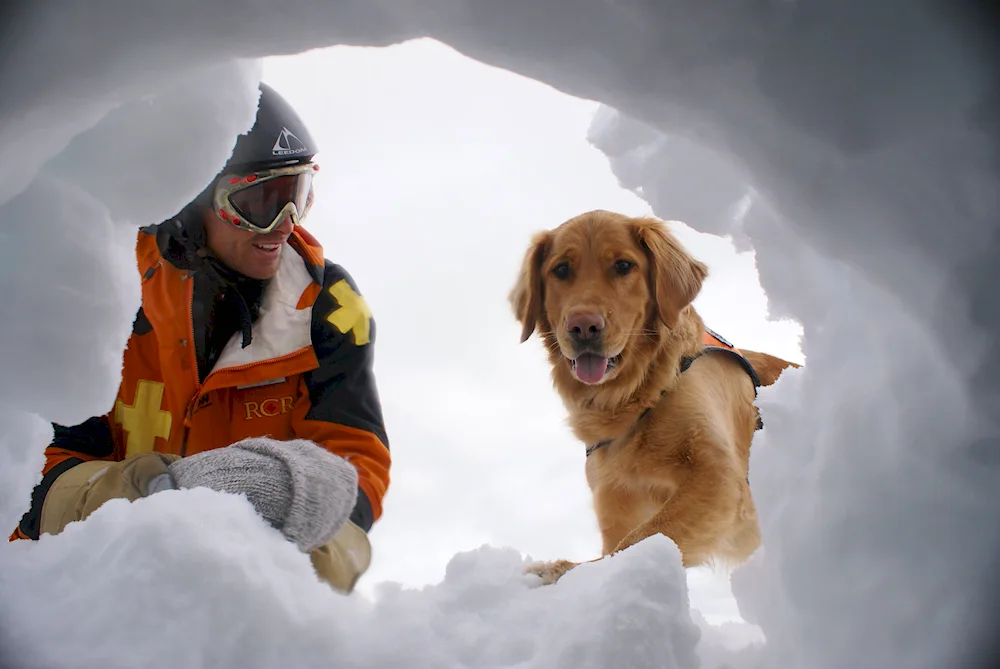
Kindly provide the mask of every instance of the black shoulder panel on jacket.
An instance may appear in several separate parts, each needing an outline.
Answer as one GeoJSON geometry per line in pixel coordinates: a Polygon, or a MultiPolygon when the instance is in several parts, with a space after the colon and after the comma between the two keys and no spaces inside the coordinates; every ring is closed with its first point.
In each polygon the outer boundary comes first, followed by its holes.
{"type": "Polygon", "coordinates": [[[133,333],[140,336],[148,333],[152,331],[152,326],[145,314],[143,308],[140,307],[134,320],[133,327],[133,333]]]}
{"type": "Polygon", "coordinates": [[[54,436],[50,446],[80,453],[96,458],[108,458],[112,456],[114,451],[114,442],[110,426],[105,416],[97,416],[88,419],[82,423],[69,427],[53,424],[54,436]]]}
{"type": "Polygon", "coordinates": [[[312,330],[312,341],[320,366],[305,375],[305,382],[310,395],[311,407],[305,418],[331,422],[371,432],[389,447],[373,370],[374,356],[375,322],[353,279],[344,268],[326,260],[323,288],[313,307],[312,330]]]}
{"type": "Polygon", "coordinates": [[[364,491],[358,486],[357,493],[357,499],[355,507],[348,519],[366,532],[369,532],[374,523],[373,516],[373,510],[371,506],[370,501],[364,491]]]}
{"type": "MultiPolygon", "coordinates": [[[[109,424],[104,416],[96,416],[74,426],[65,426],[53,424],[54,435],[50,446],[96,458],[110,458],[114,451],[113,438],[109,424]]],[[[38,539],[42,507],[46,494],[56,479],[67,470],[83,462],[84,458],[75,458],[71,457],[54,467],[44,475],[43,479],[33,490],[29,509],[22,518],[19,524],[20,531],[31,539],[38,539]]]]}

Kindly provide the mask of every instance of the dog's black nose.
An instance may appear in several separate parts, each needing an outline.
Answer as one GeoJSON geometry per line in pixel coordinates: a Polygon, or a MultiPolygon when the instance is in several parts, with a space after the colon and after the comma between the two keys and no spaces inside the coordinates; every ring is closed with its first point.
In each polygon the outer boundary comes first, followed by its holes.
{"type": "Polygon", "coordinates": [[[596,339],[599,337],[606,325],[604,317],[600,314],[595,312],[582,312],[572,315],[567,319],[566,326],[568,332],[571,337],[579,341],[588,341],[596,339]]]}

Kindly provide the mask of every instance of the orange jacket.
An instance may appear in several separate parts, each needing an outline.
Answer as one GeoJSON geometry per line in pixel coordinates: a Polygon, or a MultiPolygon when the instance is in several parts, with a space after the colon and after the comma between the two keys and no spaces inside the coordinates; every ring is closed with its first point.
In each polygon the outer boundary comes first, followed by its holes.
{"type": "Polygon", "coordinates": [[[167,238],[160,226],[150,226],[139,233],[136,251],[143,297],[124,356],[122,379],[115,404],[108,413],[72,427],[55,426],[55,438],[47,450],[43,478],[33,495],[32,506],[11,538],[37,538],[43,496],[57,476],[83,461],[97,459],[121,460],[136,453],[155,451],[185,456],[225,446],[250,436],[269,436],[276,439],[307,438],[354,463],[359,472],[359,494],[352,520],[366,531],[382,514],[382,501],[389,483],[390,455],[373,371],[374,321],[352,278],[343,268],[324,259],[319,243],[303,227],[297,227],[283,250],[278,274],[266,284],[248,347],[238,331],[227,343],[211,371],[200,383],[194,343],[193,297],[199,274],[173,264],[165,253],[167,238]]]}

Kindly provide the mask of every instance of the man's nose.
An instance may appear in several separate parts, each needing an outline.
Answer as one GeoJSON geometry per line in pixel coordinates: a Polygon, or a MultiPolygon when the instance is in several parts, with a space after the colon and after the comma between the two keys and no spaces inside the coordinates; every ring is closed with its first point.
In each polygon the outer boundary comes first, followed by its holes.
{"type": "Polygon", "coordinates": [[[606,324],[603,315],[595,311],[587,311],[573,314],[567,318],[566,328],[571,338],[577,341],[589,341],[597,339],[601,334],[606,324]]]}
{"type": "Polygon", "coordinates": [[[270,232],[275,233],[280,233],[286,236],[291,235],[294,228],[291,216],[286,214],[275,228],[270,232]]]}

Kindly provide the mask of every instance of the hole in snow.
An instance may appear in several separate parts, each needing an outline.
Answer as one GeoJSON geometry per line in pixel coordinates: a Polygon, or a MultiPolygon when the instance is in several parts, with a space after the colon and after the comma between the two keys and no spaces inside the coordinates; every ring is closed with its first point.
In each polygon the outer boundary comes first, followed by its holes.
{"type": "MultiPolygon", "coordinates": [[[[675,161],[669,168],[686,181],[677,191],[677,210],[702,218],[701,227],[739,236],[740,251],[730,238],[699,232],[683,222],[672,226],[687,248],[710,267],[710,276],[695,304],[708,325],[737,345],[801,361],[798,323],[768,320],[767,301],[740,224],[750,199],[734,189],[730,172],[713,171],[696,147],[684,145],[698,172],[662,148],[663,138],[617,117],[614,129],[606,123],[612,112],[592,101],[577,99],[531,79],[477,62],[434,40],[421,39],[385,48],[337,47],[266,59],[263,79],[285,95],[303,115],[320,146],[317,197],[308,221],[309,230],[358,278],[379,321],[379,376],[382,398],[397,442],[421,446],[394,452],[394,480],[388,503],[393,505],[374,535],[377,558],[362,590],[387,579],[414,586],[440,582],[449,556],[485,543],[514,546],[536,559],[590,559],[599,556],[600,541],[578,455],[582,447],[564,426],[565,412],[548,380],[549,367],[537,340],[521,344],[505,297],[533,232],[597,207],[634,215],[654,214],[633,174],[656,174],[655,161],[675,161]],[[606,146],[627,137],[636,144],[618,155],[606,146]]],[[[741,620],[725,575],[701,568],[688,571],[692,605],[712,623],[741,620]]],[[[671,211],[669,203],[653,202],[660,209],[671,211]]]]}

